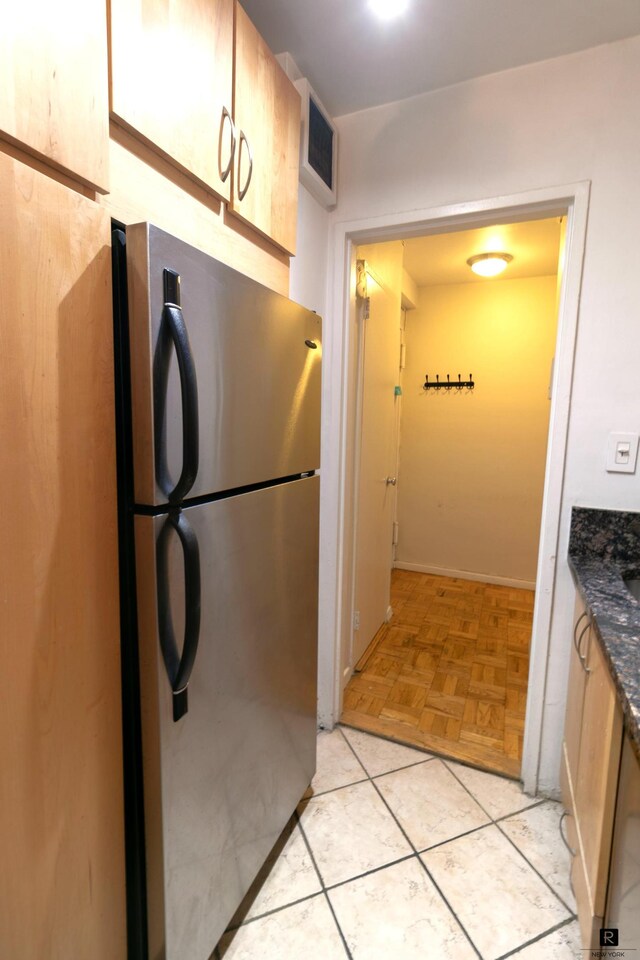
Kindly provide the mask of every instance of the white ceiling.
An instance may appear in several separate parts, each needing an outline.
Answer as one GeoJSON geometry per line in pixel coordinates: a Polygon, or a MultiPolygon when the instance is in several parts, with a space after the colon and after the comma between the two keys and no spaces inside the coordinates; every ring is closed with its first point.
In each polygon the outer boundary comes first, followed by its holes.
{"type": "Polygon", "coordinates": [[[381,23],[370,14],[366,0],[241,0],[243,6],[274,52],[289,52],[333,117],[404,98],[491,73],[537,61],[556,57],[640,33],[640,0],[434,0],[410,0],[410,10],[399,20],[381,23]]]}
{"type": "Polygon", "coordinates": [[[471,282],[485,283],[489,281],[474,274],[466,263],[468,258],[478,253],[495,252],[509,252],[514,258],[505,271],[495,281],[557,274],[558,265],[560,233],[560,218],[555,218],[485,227],[404,240],[404,267],[418,286],[471,282]]]}

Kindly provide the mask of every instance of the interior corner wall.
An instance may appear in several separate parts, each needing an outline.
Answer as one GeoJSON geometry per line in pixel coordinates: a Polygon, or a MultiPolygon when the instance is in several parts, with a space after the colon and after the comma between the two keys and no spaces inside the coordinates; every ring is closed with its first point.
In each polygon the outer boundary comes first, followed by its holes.
{"type": "Polygon", "coordinates": [[[290,298],[324,317],[327,299],[327,277],[328,243],[330,214],[309,192],[304,186],[300,183],[298,197],[297,234],[296,255],[290,260],[290,298]]]}
{"type": "MultiPolygon", "coordinates": [[[[297,252],[290,265],[290,298],[323,317],[323,376],[326,371],[326,357],[330,349],[332,329],[326,314],[329,234],[330,214],[300,183],[298,197],[297,252]]],[[[323,727],[331,727],[334,693],[334,647],[335,625],[333,596],[335,592],[333,570],[330,564],[321,562],[319,576],[318,671],[318,724],[323,727]]],[[[321,480],[320,491],[320,554],[322,558],[334,552],[335,526],[333,501],[330,495],[330,487],[321,480]]],[[[331,447],[332,433],[324,401],[321,431],[321,479],[324,465],[328,473],[334,455],[331,447]]]]}
{"type": "Polygon", "coordinates": [[[503,279],[419,288],[417,309],[407,315],[405,334],[406,344],[398,489],[399,538],[396,562],[414,569],[497,582],[514,582],[531,589],[535,583],[549,416],[548,387],[556,333],[556,276],[521,279],[503,279]],[[426,371],[430,380],[474,376],[474,390],[423,390],[426,371]]]}
{"type": "MultiPolygon", "coordinates": [[[[637,432],[640,421],[640,396],[637,373],[640,354],[640,272],[637,265],[637,234],[640,221],[640,191],[638,185],[640,74],[640,36],[476,79],[427,94],[337,118],[340,147],[338,170],[338,205],[331,218],[336,222],[374,222],[376,217],[401,219],[406,212],[517,194],[556,185],[590,181],[591,185],[565,470],[550,639],[544,699],[538,790],[551,794],[558,792],[561,749],[575,590],[566,560],[571,504],[637,511],[640,504],[640,475],[606,473],[604,455],[609,431],[637,432]]],[[[341,474],[338,430],[330,442],[333,458],[330,469],[322,471],[326,498],[339,511],[341,474]]],[[[327,318],[341,337],[344,315],[327,318]]],[[[335,563],[335,551],[321,558],[321,565],[335,563]]],[[[324,642],[333,645],[336,638],[326,635],[324,642]]]]}

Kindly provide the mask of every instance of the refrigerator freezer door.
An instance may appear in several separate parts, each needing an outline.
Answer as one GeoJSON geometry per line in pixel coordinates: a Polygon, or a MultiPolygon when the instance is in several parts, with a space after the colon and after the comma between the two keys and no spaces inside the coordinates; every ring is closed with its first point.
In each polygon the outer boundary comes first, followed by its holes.
{"type": "Polygon", "coordinates": [[[319,457],[321,318],[147,223],[127,227],[127,255],[133,418],[135,499],[137,504],[156,505],[173,501],[213,494],[318,469],[319,457]],[[194,388],[197,392],[197,415],[193,417],[194,388]],[[188,373],[195,367],[196,386],[188,373]]]}
{"type": "Polygon", "coordinates": [[[174,531],[162,534],[169,517],[135,517],[145,812],[149,956],[175,960],[208,960],[215,945],[312,778],[315,769],[317,640],[318,512],[319,478],[311,477],[182,510],[198,546],[201,608],[198,642],[188,684],[188,711],[176,720],[170,679],[158,633],[158,608],[169,611],[178,648],[185,629],[185,581],[189,578],[184,559],[184,543],[174,531]],[[157,601],[156,562],[158,538],[171,540],[161,576],[168,586],[169,603],[157,601]]]}

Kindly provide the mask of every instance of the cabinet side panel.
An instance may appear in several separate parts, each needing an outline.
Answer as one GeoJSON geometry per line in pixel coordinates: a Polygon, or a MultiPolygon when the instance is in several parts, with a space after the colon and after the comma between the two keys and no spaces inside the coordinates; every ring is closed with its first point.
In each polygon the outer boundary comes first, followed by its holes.
{"type": "Polygon", "coordinates": [[[592,633],[589,646],[588,661],[589,673],[585,693],[580,755],[576,791],[576,812],[585,873],[591,893],[594,915],[603,917],[612,838],[613,821],[622,739],[622,713],[617,701],[617,695],[597,639],[592,633]]]}
{"type": "Polygon", "coordinates": [[[97,205],[15,161],[0,155],[0,256],[3,267],[3,299],[0,319],[2,365],[0,427],[5,452],[1,484],[3,549],[0,556],[1,649],[5,670],[0,695],[0,747],[4,770],[0,782],[0,846],[5,866],[0,878],[0,955],[13,958],[125,960],[125,923],[119,615],[109,217],[97,205]]]}

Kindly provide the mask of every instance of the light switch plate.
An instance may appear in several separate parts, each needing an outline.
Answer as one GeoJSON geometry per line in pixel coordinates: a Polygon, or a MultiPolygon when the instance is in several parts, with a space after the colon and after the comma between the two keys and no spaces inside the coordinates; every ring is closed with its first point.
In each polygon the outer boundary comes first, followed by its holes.
{"type": "Polygon", "coordinates": [[[624,433],[611,433],[608,438],[606,460],[606,472],[628,473],[635,474],[638,450],[638,434],[624,433]]]}

